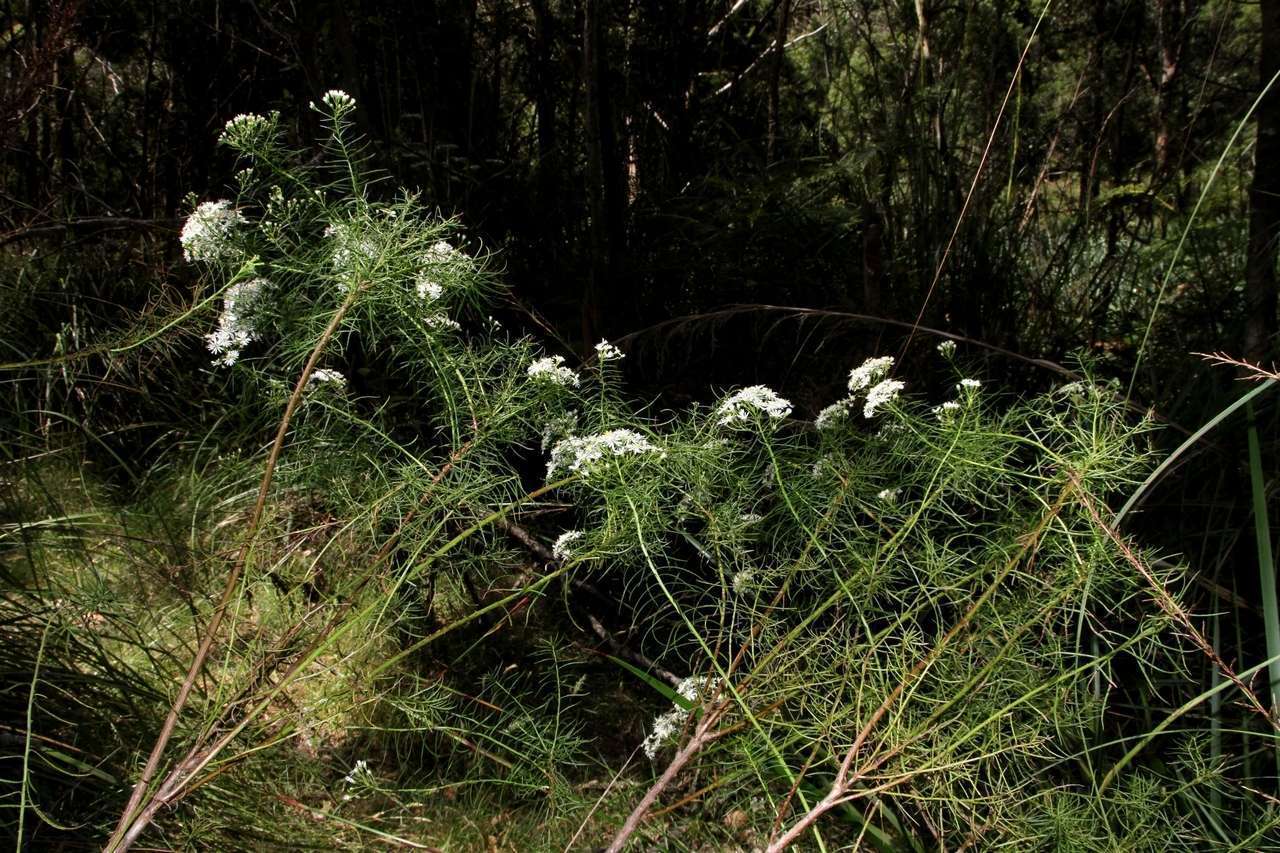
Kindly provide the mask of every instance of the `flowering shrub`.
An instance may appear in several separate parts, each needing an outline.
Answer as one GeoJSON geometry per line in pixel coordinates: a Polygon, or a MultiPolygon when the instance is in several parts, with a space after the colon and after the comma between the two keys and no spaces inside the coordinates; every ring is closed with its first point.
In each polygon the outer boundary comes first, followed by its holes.
{"type": "MultiPolygon", "coordinates": [[[[268,692],[317,673],[350,689],[315,706],[326,720],[392,737],[397,754],[427,756],[438,786],[499,781],[563,804],[589,748],[582,732],[612,707],[615,672],[567,662],[559,633],[588,623],[620,655],[625,633],[675,706],[652,699],[615,730],[654,763],[657,791],[689,762],[714,762],[720,806],[755,804],[761,831],[791,840],[840,803],[875,804],[877,826],[929,827],[929,846],[963,846],[979,827],[987,845],[1033,846],[1061,825],[1084,826],[1098,812],[1122,833],[1125,810],[1159,812],[1160,795],[1140,789],[1085,800],[1068,777],[1081,750],[1094,749],[1109,697],[1098,685],[1133,660],[1179,661],[1168,640],[1169,609],[1137,607],[1147,583],[1097,525],[1107,497],[1144,475],[1143,431],[1112,393],[1086,382],[1075,390],[1002,405],[959,369],[953,341],[939,345],[939,369],[955,372],[956,399],[926,401],[910,394],[889,356],[830,366],[833,380],[848,372],[847,394],[814,416],[760,384],[658,421],[636,412],[618,389],[619,348],[602,340],[582,365],[505,332],[485,313],[499,289],[455,222],[435,217],[413,193],[373,200],[349,119],[355,102],[333,90],[316,105],[329,129],[324,163],[286,150],[275,117],[236,116],[220,138],[244,158],[237,201],[200,204],[182,231],[183,248],[221,295],[221,314],[200,328],[229,385],[270,390],[283,426],[260,491],[282,506],[314,499],[363,556],[314,584],[305,620],[264,626],[295,647],[309,637],[315,652],[290,670],[267,642],[260,657],[227,662],[217,674],[268,692]],[[468,631],[470,641],[449,652],[437,648],[468,631]]],[[[389,773],[372,774],[363,758],[339,786],[343,802],[392,791],[389,773]]],[[[271,712],[267,701],[230,706],[206,732],[243,731],[238,714],[271,712]]],[[[274,568],[249,566],[243,582],[258,608],[274,568]]]]}

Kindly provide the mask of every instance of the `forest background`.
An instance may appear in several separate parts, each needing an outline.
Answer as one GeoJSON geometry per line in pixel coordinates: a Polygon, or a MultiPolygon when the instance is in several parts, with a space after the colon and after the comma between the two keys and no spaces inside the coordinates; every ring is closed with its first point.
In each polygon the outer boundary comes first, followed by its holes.
{"type": "MultiPolygon", "coordinates": [[[[560,353],[589,360],[602,337],[622,348],[626,398],[659,413],[711,403],[728,387],[763,384],[781,391],[809,421],[842,389],[844,372],[871,355],[895,354],[898,374],[936,396],[955,382],[937,369],[936,344],[956,340],[968,368],[1011,402],[1090,376],[1161,429],[1147,439],[1160,459],[1212,424],[1141,489],[1126,528],[1158,564],[1183,566],[1181,611],[1216,651],[1124,708],[1125,721],[1155,727],[1163,710],[1220,685],[1221,664],[1253,674],[1252,689],[1270,695],[1256,668],[1280,651],[1267,510],[1279,470],[1274,394],[1235,408],[1247,378],[1266,378],[1277,349],[1277,247],[1280,224],[1280,2],[1224,0],[716,0],[392,2],[9,2],[5,3],[0,111],[0,273],[4,374],[6,635],[14,651],[3,680],[6,805],[21,839],[102,838],[128,797],[119,780],[135,773],[182,674],[126,714],[90,724],[75,688],[37,703],[56,585],[37,582],[32,527],[86,544],[102,504],[129,515],[157,497],[149,474],[195,446],[247,392],[220,384],[200,336],[169,328],[209,295],[201,268],[185,260],[177,235],[198,200],[232,195],[241,161],[218,137],[234,115],[280,111],[280,134],[298,149],[328,132],[319,100],[328,89],[350,94],[362,158],[378,172],[368,197],[385,200],[408,186],[437,217],[461,225],[454,243],[503,283],[492,317],[560,353]],[[68,759],[33,776],[33,738],[38,730],[68,759]],[[88,826],[64,819],[87,799],[102,811],[88,826]],[[1260,367],[1252,371],[1205,359],[1216,352],[1260,367]],[[105,724],[122,748],[92,746],[105,724]],[[137,734],[118,720],[137,712],[137,734]]],[[[1263,731],[1215,704],[1203,723],[1219,739],[1212,749],[1272,812],[1277,792],[1263,731]]],[[[577,639],[637,666],[661,655],[625,613],[591,614],[566,591],[566,609],[582,618],[577,639]]],[[[394,397],[395,373],[357,337],[344,343],[339,364],[355,396],[394,397]]],[[[905,811],[870,830],[890,846],[952,837],[905,811]]],[[[751,845],[732,804],[705,829],[709,846],[751,845]]],[[[334,818],[327,830],[355,845],[408,827],[334,818]]],[[[273,819],[228,811],[201,833],[265,832],[273,819]]],[[[217,585],[187,601],[194,632],[214,609],[217,585]]],[[[163,559],[181,587],[195,558],[178,550],[163,559]]],[[[301,796],[272,803],[291,822],[314,804],[301,796]]],[[[242,423],[245,450],[267,445],[271,429],[242,423]]],[[[613,667],[640,694],[652,686],[629,669],[613,667]]],[[[474,844],[507,843],[487,824],[474,844]]],[[[84,674],[69,644],[59,666],[84,674]]],[[[195,833],[186,817],[164,831],[195,833]]]]}

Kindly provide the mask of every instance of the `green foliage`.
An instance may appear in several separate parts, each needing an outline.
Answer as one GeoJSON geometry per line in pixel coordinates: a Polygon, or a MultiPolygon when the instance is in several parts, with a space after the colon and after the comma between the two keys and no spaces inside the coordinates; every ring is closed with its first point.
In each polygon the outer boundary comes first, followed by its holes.
{"type": "Polygon", "coordinates": [[[109,831],[196,646],[229,575],[226,620],[143,807],[162,799],[176,806],[126,820],[158,844],[234,847],[299,841],[336,847],[397,841],[492,849],[499,832],[516,849],[562,849],[607,841],[646,787],[704,724],[715,730],[680,776],[701,812],[655,816],[648,829],[673,844],[756,845],[796,822],[837,783],[848,795],[816,828],[832,848],[870,837],[878,847],[1181,849],[1249,831],[1274,841],[1275,809],[1223,781],[1235,759],[1209,756],[1196,728],[1164,733],[1143,761],[1107,774],[1142,729],[1125,706],[1176,707],[1162,692],[1191,669],[1178,604],[1181,570],[1124,547],[1098,511],[1142,482],[1151,465],[1147,421],[1135,421],[1114,387],[1088,380],[1019,401],[1001,398],[945,350],[934,368],[952,389],[934,407],[890,376],[892,358],[853,369],[849,394],[812,423],[790,417],[792,405],[761,385],[659,417],[626,400],[611,346],[574,370],[487,316],[500,288],[482,256],[464,251],[461,230],[407,191],[379,201],[352,123],[354,101],[332,91],[316,107],[327,129],[320,157],[287,148],[277,115],[237,117],[221,138],[242,159],[237,200],[195,207],[182,239],[213,294],[160,338],[208,331],[215,381],[230,410],[199,441],[179,444],[147,473],[146,499],[100,501],[90,487],[64,502],[38,490],[49,463],[19,459],[5,542],[11,583],[0,628],[27,689],[9,689],[6,703],[31,703],[19,780],[7,801],[30,839],[49,838],[90,793],[98,810],[78,817],[95,836],[109,831]],[[635,648],[626,667],[592,653],[580,637],[602,604],[635,648]],[[648,658],[678,676],[665,696],[627,669],[648,658]],[[219,451],[267,439],[284,422],[282,453],[219,451]],[[252,509],[260,482],[267,499],[261,525],[252,509]]]}

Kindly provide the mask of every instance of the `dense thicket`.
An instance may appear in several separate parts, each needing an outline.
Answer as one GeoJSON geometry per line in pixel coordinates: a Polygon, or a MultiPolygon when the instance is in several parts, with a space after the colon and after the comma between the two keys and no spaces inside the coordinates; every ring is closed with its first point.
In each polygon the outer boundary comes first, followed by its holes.
{"type": "Polygon", "coordinates": [[[167,843],[277,844],[312,807],[343,825],[307,837],[357,846],[379,833],[467,846],[491,833],[417,834],[413,822],[519,814],[525,845],[607,840],[640,797],[626,761],[657,711],[705,702],[687,744],[721,726],[662,802],[698,844],[764,844],[841,786],[841,753],[896,682],[909,699],[864,762],[892,792],[859,775],[858,804],[823,811],[830,844],[920,845],[1261,846],[1276,821],[1274,743],[1261,664],[1280,647],[1266,509],[1277,469],[1274,395],[1262,392],[1139,489],[1153,462],[1240,396],[1237,374],[1200,357],[1220,351],[1266,366],[1276,353],[1280,170],[1280,3],[1219,0],[720,0],[224,3],[47,0],[6,4],[0,91],[0,372],[3,383],[3,638],[14,651],[0,693],[6,806],[28,837],[101,840],[116,820],[218,600],[235,530],[247,530],[238,610],[176,734],[189,757],[234,730],[233,785],[204,787],[152,830],[167,843]],[[626,427],[672,456],[658,474],[637,463],[618,484],[568,485],[528,507],[556,442],[626,427]],[[849,368],[885,353],[918,399],[966,401],[965,417],[904,403],[889,426],[837,435],[808,422],[862,411],[843,397],[849,368]],[[259,241],[238,247],[244,267],[183,250],[178,233],[199,202],[230,197],[259,241]],[[264,508],[249,509],[289,392],[310,352],[345,391],[302,405],[264,508]],[[733,445],[711,425],[728,389],[760,383],[787,395],[786,429],[752,410],[753,438],[733,445]],[[600,374],[563,399],[521,385],[543,345],[600,374]],[[340,687],[269,685],[312,642],[340,687]],[[237,365],[234,320],[236,299],[264,317],[237,365]],[[287,785],[255,753],[295,739],[287,785]],[[263,115],[273,142],[223,131],[242,112],[263,115]],[[398,289],[430,267],[415,296],[452,292],[430,315],[398,289]],[[483,792],[421,817],[407,803],[473,789],[483,792]],[[382,656],[404,663],[362,695],[359,680],[382,656]],[[350,286],[357,297],[329,343],[321,332],[350,286]],[[273,704],[246,715],[259,697],[305,710],[300,735],[273,704]],[[547,550],[556,535],[582,529],[575,561],[547,550]],[[1061,688],[1038,715],[1021,709],[1045,679],[1061,688]],[[715,693],[737,668],[769,690],[715,693]],[[327,631],[368,630],[368,645],[330,647],[327,631]],[[343,818],[332,799],[342,789],[368,806],[343,818]],[[370,262],[343,284],[339,253],[370,262]],[[627,353],[604,370],[601,337],[627,353]],[[402,491],[443,502],[438,513],[403,500],[402,491]],[[916,687],[910,648],[933,674],[916,687]],[[1178,719],[1177,738],[1148,737],[1178,719]]]}

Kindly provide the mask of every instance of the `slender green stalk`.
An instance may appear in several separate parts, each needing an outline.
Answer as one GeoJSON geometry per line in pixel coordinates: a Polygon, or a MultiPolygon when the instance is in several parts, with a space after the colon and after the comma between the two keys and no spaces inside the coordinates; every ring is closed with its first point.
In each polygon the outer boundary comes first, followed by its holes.
{"type": "MultiPolygon", "coordinates": [[[[1255,415],[1251,403],[1247,406],[1248,424],[1248,446],[1251,492],[1266,645],[1269,661],[1268,695],[1272,712],[1280,708],[1280,607],[1277,602],[1276,575],[1265,489],[1265,478],[1255,415]]],[[[1280,747],[1276,752],[1277,770],[1280,773],[1280,747]]]]}
{"type": "Polygon", "coordinates": [[[1185,440],[1156,467],[1130,496],[1115,516],[1114,523],[1116,527],[1120,527],[1128,513],[1133,509],[1152,487],[1179,458],[1229,416],[1243,406],[1251,405],[1252,401],[1276,384],[1276,379],[1266,379],[1217,414],[1185,440]]]}
{"type": "Polygon", "coordinates": [[[31,745],[33,734],[35,699],[38,687],[39,676],[51,624],[45,623],[32,672],[26,709],[26,727],[25,731],[20,786],[20,797],[16,843],[16,851],[22,851],[27,803],[31,745]]]}
{"type": "MultiPolygon", "coordinates": [[[[1134,746],[1120,758],[1104,776],[1097,789],[1099,795],[1112,784],[1121,770],[1126,766],[1153,740],[1184,715],[1210,698],[1228,687],[1233,682],[1225,680],[1190,699],[1167,715],[1160,723],[1144,734],[1134,746]]],[[[1247,678],[1261,670],[1275,665],[1280,659],[1270,658],[1261,663],[1240,672],[1238,677],[1247,678]]]]}
{"type": "Polygon", "coordinates": [[[1127,396],[1132,394],[1142,360],[1155,320],[1187,238],[1196,220],[1198,213],[1217,177],[1227,156],[1230,152],[1255,111],[1280,76],[1278,71],[1261,90],[1241,119],[1210,173],[1195,204],[1167,266],[1154,302],[1137,352],[1128,387],[1127,396]]]}

